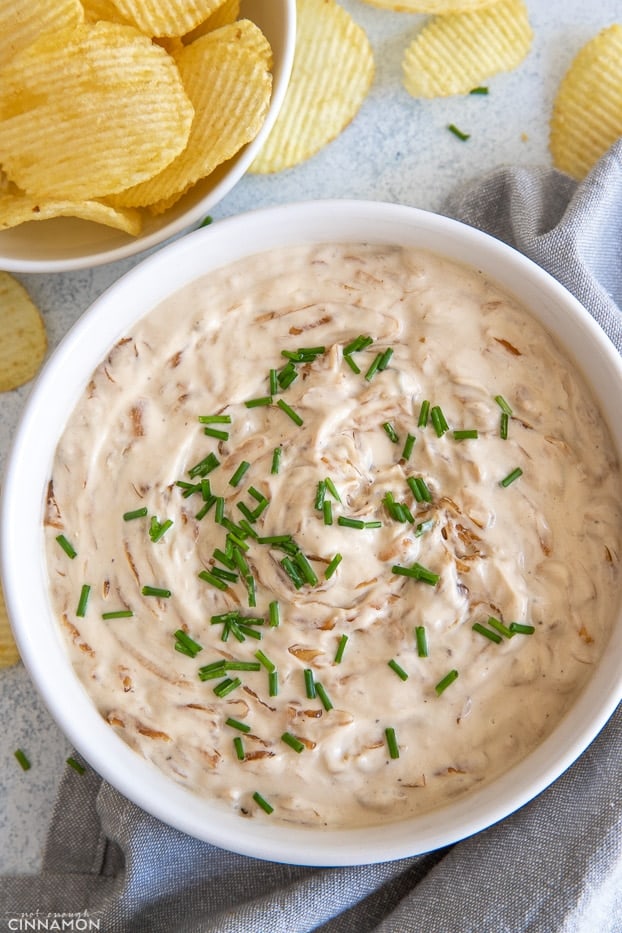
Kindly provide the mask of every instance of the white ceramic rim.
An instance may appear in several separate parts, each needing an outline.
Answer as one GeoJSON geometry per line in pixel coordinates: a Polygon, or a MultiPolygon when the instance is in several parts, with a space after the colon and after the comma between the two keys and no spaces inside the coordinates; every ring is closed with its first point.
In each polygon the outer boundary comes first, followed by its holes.
{"type": "MultiPolygon", "coordinates": [[[[569,767],[597,735],[622,699],[622,617],[618,621],[595,676],[551,736],[506,775],[440,810],[396,824],[349,830],[311,830],[223,813],[178,786],[137,755],[103,722],[74,676],[45,596],[46,588],[41,517],[53,450],[70,410],[95,366],[124,331],[150,308],[194,278],[244,255],[294,243],[328,242],[399,242],[427,248],[483,270],[535,311],[546,326],[562,332],[567,351],[576,358],[588,342],[593,347],[584,370],[611,422],[622,391],[622,362],[615,348],[582,306],[559,283],[525,257],[492,237],[452,220],[410,207],[378,202],[335,200],[306,202],[259,210],[224,220],[177,240],[136,266],[96,300],[52,354],[32,390],[16,434],[7,465],[1,509],[0,547],[6,600],[22,659],[56,722],[75,747],[108,782],[149,813],[184,832],[224,848],[273,861],[320,866],[364,864],[415,855],[452,844],[501,820],[539,794],[569,767]],[[56,401],[50,412],[49,397],[56,401]]],[[[622,432],[614,439],[622,460],[622,432]]]]}
{"type": "MultiPolygon", "coordinates": [[[[111,229],[109,233],[111,242],[120,241],[118,246],[103,246],[97,251],[92,250],[86,254],[55,259],[44,258],[26,259],[13,255],[10,249],[3,255],[3,234],[10,234],[16,227],[0,233],[0,266],[4,271],[26,273],[51,273],[91,268],[141,254],[190,229],[204,219],[245,174],[266,140],[276,120],[286,94],[294,58],[296,31],[296,0],[278,0],[282,11],[282,35],[279,42],[279,54],[275,56],[272,97],[266,118],[257,136],[227,163],[226,173],[213,187],[210,178],[197,184],[208,189],[206,195],[189,208],[185,205],[195,197],[194,188],[168,212],[171,220],[149,233],[133,237],[111,229]]],[[[71,224],[74,239],[79,230],[84,231],[86,242],[89,230],[98,225],[68,217],[40,222],[48,225],[51,237],[62,237],[65,224],[71,224]]],[[[242,0],[241,15],[247,15],[265,29],[264,21],[270,19],[270,6],[276,0],[242,0]]],[[[33,227],[25,223],[22,228],[33,227]]]]}

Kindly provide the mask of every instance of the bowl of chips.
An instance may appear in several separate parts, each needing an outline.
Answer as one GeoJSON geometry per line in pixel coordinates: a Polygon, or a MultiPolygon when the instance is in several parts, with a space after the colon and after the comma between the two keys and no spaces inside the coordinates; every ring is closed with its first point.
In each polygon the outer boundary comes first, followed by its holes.
{"type": "Polygon", "coordinates": [[[295,38],[296,0],[201,0],[195,3],[147,4],[124,0],[48,0],[26,5],[17,0],[0,11],[2,60],[0,83],[0,265],[8,271],[45,272],[85,268],[121,259],[148,249],[203,221],[212,207],[238,182],[259,152],[276,119],[286,91],[293,60],[295,38]]]}

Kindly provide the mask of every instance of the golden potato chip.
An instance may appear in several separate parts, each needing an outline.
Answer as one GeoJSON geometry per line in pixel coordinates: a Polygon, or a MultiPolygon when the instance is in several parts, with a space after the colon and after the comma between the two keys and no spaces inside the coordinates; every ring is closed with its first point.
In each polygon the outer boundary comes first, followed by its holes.
{"type": "Polygon", "coordinates": [[[0,65],[6,64],[11,57],[41,37],[61,29],[74,28],[84,21],[84,11],[80,0],[0,0],[0,65]]]}
{"type": "Polygon", "coordinates": [[[372,49],[365,32],[335,0],[297,0],[297,28],[295,52],[291,77],[280,112],[262,150],[252,164],[251,171],[257,173],[276,172],[295,165],[310,157],[335,138],[352,120],[360,108],[370,88],[375,71],[372,49]]]}
{"type": "Polygon", "coordinates": [[[1,586],[0,587],[0,669],[12,666],[19,661],[20,658],[16,643],[13,638],[3,594],[1,586]]]}
{"type": "Polygon", "coordinates": [[[0,72],[0,162],[9,178],[24,191],[38,197],[73,200],[91,200],[124,189],[158,173],[182,151],[188,138],[194,112],[175,64],[168,54],[132,27],[98,21],[44,37],[13,57],[0,72]]]}
{"type": "Polygon", "coordinates": [[[216,10],[193,30],[185,35],[183,39],[184,44],[189,44],[196,39],[214,30],[230,24],[234,22],[238,19],[240,11],[240,0],[225,0],[216,10]]]}
{"type": "Polygon", "coordinates": [[[163,0],[112,0],[115,6],[121,14],[140,29],[146,36],[181,36],[189,32],[205,20],[224,3],[224,0],[163,0]]]}
{"type": "Polygon", "coordinates": [[[235,46],[241,46],[255,54],[261,59],[268,70],[272,69],[274,63],[272,49],[268,40],[260,28],[253,21],[246,19],[242,19],[222,27],[214,38],[219,42],[227,42],[235,46]]]}
{"type": "Polygon", "coordinates": [[[549,144],[554,164],[558,169],[578,180],[582,179],[605,152],[622,134],[622,25],[614,24],[600,32],[580,50],[560,84],[554,103],[550,124],[550,137],[549,144]]]}
{"type": "Polygon", "coordinates": [[[0,193],[0,230],[7,229],[29,221],[45,220],[57,217],[72,217],[95,222],[115,228],[134,236],[140,235],[142,227],[142,215],[136,210],[116,208],[102,201],[93,200],[79,201],[36,199],[21,192],[13,193],[0,193]]]}
{"type": "Polygon", "coordinates": [[[444,15],[450,13],[477,9],[492,5],[499,0],[363,0],[371,5],[396,12],[401,12],[444,15]]]}
{"type": "Polygon", "coordinates": [[[39,369],[47,348],[47,339],[44,323],[39,311],[21,284],[8,273],[0,271],[0,391],[9,391],[31,380],[39,369]]]}
{"type": "Polygon", "coordinates": [[[195,116],[186,149],[166,168],[155,177],[112,197],[111,201],[115,206],[132,207],[149,205],[155,214],[167,209],[195,182],[208,175],[220,164],[234,155],[245,144],[256,136],[268,112],[272,82],[271,75],[256,52],[233,40],[240,24],[236,23],[208,34],[185,47],[176,60],[185,88],[195,108],[195,116]]]}
{"type": "Polygon", "coordinates": [[[120,13],[114,5],[113,0],[82,0],[82,4],[86,22],[93,23],[100,21],[104,21],[127,25],[133,25],[130,21],[120,13]]]}
{"type": "Polygon", "coordinates": [[[531,46],[533,35],[529,22],[527,9],[523,0],[501,0],[493,5],[479,10],[450,14],[432,19],[407,48],[403,58],[403,82],[407,91],[414,97],[431,98],[467,93],[476,86],[497,73],[513,69],[525,58],[531,46]]]}

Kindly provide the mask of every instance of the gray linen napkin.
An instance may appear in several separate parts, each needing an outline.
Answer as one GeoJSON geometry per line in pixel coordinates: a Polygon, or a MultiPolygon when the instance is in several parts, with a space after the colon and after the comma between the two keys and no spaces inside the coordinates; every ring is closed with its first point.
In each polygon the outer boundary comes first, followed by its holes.
{"type": "MultiPolygon", "coordinates": [[[[7,929],[33,929],[16,921],[36,915],[48,924],[40,929],[97,929],[105,933],[297,933],[315,930],[324,933],[556,933],[622,933],[622,710],[618,710],[580,760],[535,800],[499,824],[448,849],[413,858],[361,867],[316,869],[258,861],[229,853],[172,830],[134,806],[89,770],[81,776],[69,768],[61,786],[49,834],[41,876],[0,879],[0,913],[7,929]]],[[[622,140],[607,153],[589,177],[580,184],[549,170],[502,169],[454,194],[444,211],[512,244],[543,266],[575,293],[622,352],[622,140]]]]}

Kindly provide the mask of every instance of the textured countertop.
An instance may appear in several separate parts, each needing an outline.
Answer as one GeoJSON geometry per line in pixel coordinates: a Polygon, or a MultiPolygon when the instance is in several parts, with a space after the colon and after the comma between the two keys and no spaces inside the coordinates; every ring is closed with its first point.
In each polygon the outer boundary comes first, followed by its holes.
{"type": "MultiPolygon", "coordinates": [[[[530,55],[516,71],[489,80],[490,95],[416,102],[401,85],[401,54],[421,24],[422,18],[380,10],[358,0],[340,0],[369,36],[377,62],[373,87],[358,115],[342,135],[309,161],[295,168],[274,176],[246,176],[211,213],[215,220],[255,208],[297,200],[330,197],[384,200],[441,212],[445,197],[458,186],[504,164],[549,167],[548,122],[557,86],[578,49],[602,27],[622,19],[622,0],[527,0],[535,36],[530,55]],[[446,129],[451,122],[471,136],[463,143],[446,129]]],[[[0,673],[0,874],[36,872],[60,776],[71,748],[48,714],[21,663],[0,673]],[[33,768],[24,773],[13,756],[18,746],[28,754],[33,768]]],[[[70,327],[100,293],[140,260],[132,259],[80,272],[18,276],[44,313],[51,349],[59,342],[70,327]]],[[[0,396],[0,469],[4,468],[7,452],[30,386],[0,396]]]]}

